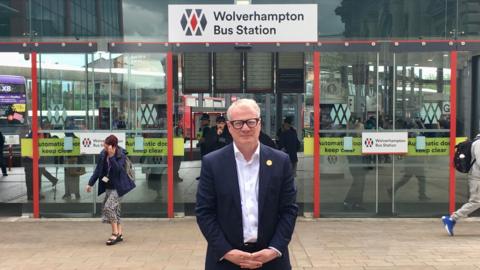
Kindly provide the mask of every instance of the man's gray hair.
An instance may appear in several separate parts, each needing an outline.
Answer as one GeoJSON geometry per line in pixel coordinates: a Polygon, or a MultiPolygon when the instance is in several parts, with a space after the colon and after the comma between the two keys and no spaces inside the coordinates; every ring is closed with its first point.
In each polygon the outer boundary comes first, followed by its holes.
{"type": "Polygon", "coordinates": [[[261,113],[260,108],[254,99],[240,99],[231,104],[227,111],[227,116],[228,120],[232,120],[231,117],[231,111],[237,107],[246,106],[247,106],[253,109],[257,112],[257,117],[260,118],[261,113]]]}

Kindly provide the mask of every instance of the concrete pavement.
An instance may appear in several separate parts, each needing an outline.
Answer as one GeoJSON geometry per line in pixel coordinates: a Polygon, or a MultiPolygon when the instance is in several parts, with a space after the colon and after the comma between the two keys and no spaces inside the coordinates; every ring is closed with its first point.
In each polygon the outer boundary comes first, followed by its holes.
{"type": "MultiPolygon", "coordinates": [[[[196,225],[194,218],[169,219],[124,219],[125,241],[113,246],[103,244],[109,235],[109,225],[99,223],[99,219],[53,219],[5,218],[0,219],[0,269],[138,269],[183,270],[203,269],[206,243],[196,225]]],[[[454,237],[448,236],[442,227],[440,219],[322,219],[315,220],[299,218],[290,246],[292,263],[295,270],[318,269],[428,269],[480,269],[480,219],[474,218],[457,223],[454,237]]]]}

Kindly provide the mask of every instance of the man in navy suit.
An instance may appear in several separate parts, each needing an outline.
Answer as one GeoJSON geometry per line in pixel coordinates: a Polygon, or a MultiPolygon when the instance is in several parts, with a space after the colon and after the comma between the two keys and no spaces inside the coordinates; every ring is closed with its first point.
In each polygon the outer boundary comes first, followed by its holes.
{"type": "Polygon", "coordinates": [[[280,270],[291,269],[289,258],[288,247],[294,229],[298,208],[295,202],[296,192],[290,161],[287,154],[259,143],[259,135],[261,128],[260,109],[255,101],[250,99],[240,99],[233,103],[227,111],[227,124],[233,139],[232,143],[203,157],[199,184],[198,186],[196,212],[198,225],[208,243],[206,258],[205,269],[271,269],[280,270]]]}

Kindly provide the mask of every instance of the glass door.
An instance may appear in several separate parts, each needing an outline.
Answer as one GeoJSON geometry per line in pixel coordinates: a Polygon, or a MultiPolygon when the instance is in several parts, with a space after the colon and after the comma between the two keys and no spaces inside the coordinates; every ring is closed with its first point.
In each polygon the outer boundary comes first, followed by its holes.
{"type": "MultiPolygon", "coordinates": [[[[95,105],[100,118],[97,122],[96,129],[103,133],[119,134],[125,138],[125,148],[134,167],[136,188],[125,196],[123,200],[122,210],[126,216],[157,217],[167,217],[168,190],[167,139],[167,128],[166,53],[151,52],[147,53],[138,53],[126,51],[127,52],[106,54],[98,57],[97,61],[108,61],[107,71],[110,76],[96,76],[95,89],[102,97],[95,105]]],[[[102,198],[97,198],[97,213],[100,209],[102,198]]]]}
{"type": "Polygon", "coordinates": [[[393,164],[393,172],[390,181],[382,181],[379,192],[381,201],[391,201],[392,213],[399,216],[439,216],[446,211],[449,200],[449,148],[450,126],[450,52],[433,51],[431,52],[405,52],[393,53],[393,69],[391,70],[393,79],[393,86],[391,114],[387,114],[392,120],[391,130],[408,132],[408,154],[402,156],[398,155],[391,157],[393,164]]]}
{"type": "Polygon", "coordinates": [[[313,116],[305,111],[313,112],[312,84],[313,76],[311,53],[298,51],[276,52],[277,47],[263,48],[259,51],[254,47],[247,52],[240,52],[232,48],[217,51],[213,47],[211,52],[183,52],[175,55],[174,62],[178,71],[174,76],[174,96],[175,104],[174,127],[179,131],[174,134],[184,143],[175,144],[175,150],[179,145],[185,156],[174,157],[178,165],[174,166],[174,174],[178,172],[179,193],[175,193],[175,211],[187,215],[194,215],[195,197],[197,185],[197,179],[200,175],[201,157],[232,142],[231,138],[225,139],[215,135],[225,133],[218,130],[223,128],[222,122],[231,103],[238,99],[249,98],[256,100],[261,109],[261,118],[262,132],[260,140],[263,144],[288,152],[290,149],[292,166],[296,169],[296,180],[298,191],[297,202],[304,211],[311,213],[313,164],[311,154],[304,154],[304,137],[313,137],[313,116]],[[284,145],[284,135],[287,129],[289,134],[296,137],[296,145],[284,145]]]}
{"type": "Polygon", "coordinates": [[[382,114],[382,93],[378,91],[378,76],[382,71],[378,65],[379,57],[378,52],[321,52],[320,71],[320,188],[320,211],[322,215],[331,216],[363,216],[374,215],[377,211],[377,190],[379,169],[377,156],[362,155],[362,145],[361,140],[362,132],[380,130],[379,124],[383,123],[382,114]]]}
{"type": "MultiPolygon", "coordinates": [[[[457,138],[474,138],[479,132],[480,124],[478,120],[480,117],[480,72],[480,49],[477,42],[472,45],[471,51],[459,51],[457,61],[457,108],[456,113],[457,117],[456,126],[456,132],[457,138]]],[[[457,209],[469,199],[468,174],[456,173],[455,209],[457,209]]],[[[478,213],[472,213],[472,216],[478,216],[478,213]]]]}
{"type": "Polygon", "coordinates": [[[98,155],[103,148],[102,141],[111,134],[119,137],[119,145],[127,151],[136,171],[136,188],[123,199],[122,216],[166,216],[167,195],[166,104],[165,54],[159,53],[144,54],[96,52],[91,54],[39,54],[39,99],[40,169],[41,183],[40,210],[42,215],[52,216],[61,215],[100,215],[103,196],[97,196],[96,189],[91,193],[85,193],[84,189],[96,166],[98,155]]]}
{"type": "MultiPolygon", "coordinates": [[[[95,112],[93,108],[93,70],[90,66],[93,58],[92,54],[77,53],[73,54],[57,53],[43,53],[38,55],[38,104],[39,148],[40,210],[41,216],[90,216],[93,212],[93,203],[91,195],[84,193],[84,189],[94,169],[92,162],[94,156],[81,154],[80,147],[80,139],[88,130],[92,130],[95,112]]],[[[26,163],[25,168],[29,165],[29,159],[25,159],[26,163]]],[[[31,178],[31,173],[26,175],[27,179],[31,178]]]]}
{"type": "MultiPolygon", "coordinates": [[[[31,119],[28,112],[31,111],[31,98],[32,88],[31,53],[5,52],[0,52],[0,59],[2,59],[0,66],[0,131],[4,137],[3,143],[0,144],[0,199],[1,215],[12,215],[19,216],[24,212],[32,212],[33,186],[31,179],[25,178],[31,170],[24,166],[26,156],[22,156],[22,149],[27,147],[23,140],[29,132],[31,125],[31,119]]],[[[21,48],[21,44],[17,45],[21,48]]]]}
{"type": "Polygon", "coordinates": [[[372,215],[425,216],[437,216],[447,211],[449,199],[450,92],[450,53],[432,47],[425,49],[428,43],[420,43],[391,44],[381,44],[380,52],[346,52],[353,49],[338,48],[336,52],[321,52],[320,75],[321,90],[320,103],[320,184],[321,214],[329,216],[368,216],[372,215]],[[361,134],[366,131],[383,132],[408,132],[408,153],[404,155],[362,155],[361,134]]]}

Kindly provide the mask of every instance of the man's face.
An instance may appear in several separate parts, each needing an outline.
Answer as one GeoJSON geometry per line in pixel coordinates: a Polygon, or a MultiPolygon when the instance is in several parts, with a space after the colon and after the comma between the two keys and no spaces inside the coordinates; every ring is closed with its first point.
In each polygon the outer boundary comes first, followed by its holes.
{"type": "Polygon", "coordinates": [[[206,126],[210,124],[210,120],[206,119],[202,120],[201,119],[201,124],[202,126],[206,126]]]}
{"type": "Polygon", "coordinates": [[[218,122],[216,122],[216,125],[218,129],[224,130],[226,123],[222,121],[218,122]]]}
{"type": "Polygon", "coordinates": [[[248,127],[246,123],[239,129],[234,128],[232,123],[237,120],[243,120],[254,119],[258,118],[256,111],[248,106],[243,106],[235,108],[231,111],[230,115],[231,119],[229,119],[228,126],[230,132],[233,139],[237,145],[241,145],[246,144],[253,146],[257,144],[261,128],[261,124],[260,120],[255,127],[248,127]]]}

